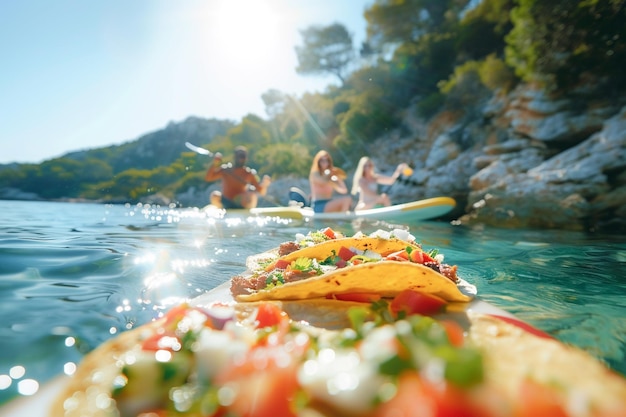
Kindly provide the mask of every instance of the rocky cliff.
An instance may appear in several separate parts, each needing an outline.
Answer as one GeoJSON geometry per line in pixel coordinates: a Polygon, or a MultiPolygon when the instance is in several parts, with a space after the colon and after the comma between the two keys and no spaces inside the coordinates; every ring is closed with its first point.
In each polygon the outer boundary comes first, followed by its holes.
{"type": "Polygon", "coordinates": [[[525,85],[506,95],[495,95],[475,108],[454,114],[444,113],[425,124],[414,121],[405,125],[411,128],[409,134],[399,135],[395,141],[395,161],[408,154],[418,168],[413,176],[417,186],[407,185],[396,189],[394,200],[441,195],[453,195],[459,203],[458,222],[466,224],[485,224],[506,227],[560,228],[578,230],[591,230],[624,228],[626,224],[626,105],[607,101],[588,102],[575,95],[568,97],[552,97],[543,91],[525,85]],[[433,143],[429,152],[417,150],[422,142],[433,143]]]}

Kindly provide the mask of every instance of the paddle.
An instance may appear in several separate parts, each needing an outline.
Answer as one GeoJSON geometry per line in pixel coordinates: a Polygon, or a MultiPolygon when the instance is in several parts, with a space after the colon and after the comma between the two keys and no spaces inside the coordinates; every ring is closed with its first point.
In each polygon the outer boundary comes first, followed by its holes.
{"type": "Polygon", "coordinates": [[[189,149],[197,153],[202,155],[206,155],[211,157],[215,155],[214,154],[208,150],[197,146],[189,142],[185,142],[185,146],[189,149]]]}
{"type": "Polygon", "coordinates": [[[385,193],[389,193],[389,192],[395,183],[400,181],[408,181],[408,177],[409,177],[414,173],[413,169],[408,166],[404,168],[399,177],[393,183],[386,187],[387,188],[382,191],[385,193]]]}

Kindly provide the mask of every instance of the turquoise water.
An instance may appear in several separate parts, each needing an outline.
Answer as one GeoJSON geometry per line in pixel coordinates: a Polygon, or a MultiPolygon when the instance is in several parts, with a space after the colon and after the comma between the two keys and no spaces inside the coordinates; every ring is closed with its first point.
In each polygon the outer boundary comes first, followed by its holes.
{"type": "MultiPolygon", "coordinates": [[[[147,322],[164,309],[184,299],[197,296],[245,270],[245,257],[269,249],[301,232],[328,225],[350,235],[359,230],[366,232],[395,227],[384,223],[328,223],[322,224],[238,217],[219,219],[208,218],[196,210],[158,208],[138,206],[0,201],[0,404],[14,397],[31,394],[55,376],[71,370],[84,354],[121,331],[147,322]]],[[[446,255],[446,262],[458,265],[461,276],[475,285],[483,299],[509,311],[563,341],[583,348],[626,376],[626,243],[621,236],[591,236],[580,233],[552,231],[517,231],[460,227],[440,222],[423,222],[406,225],[426,249],[437,248],[446,255]]]]}

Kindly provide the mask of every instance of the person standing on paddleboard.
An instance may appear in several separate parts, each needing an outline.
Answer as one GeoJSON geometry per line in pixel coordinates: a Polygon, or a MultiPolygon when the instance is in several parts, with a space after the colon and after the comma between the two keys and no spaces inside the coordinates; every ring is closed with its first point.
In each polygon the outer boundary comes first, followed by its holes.
{"type": "Polygon", "coordinates": [[[359,161],[353,180],[351,194],[358,195],[359,200],[354,210],[361,210],[374,208],[378,206],[390,206],[391,202],[389,197],[386,193],[378,194],[378,185],[391,185],[402,175],[410,176],[413,170],[405,163],[399,164],[394,172],[392,176],[383,175],[376,172],[374,163],[369,157],[363,156],[359,161]]]}
{"type": "Polygon", "coordinates": [[[344,171],[339,168],[333,166],[333,162],[329,152],[322,150],[315,155],[310,172],[309,179],[311,190],[311,205],[315,213],[332,212],[342,212],[349,211],[352,204],[352,199],[349,195],[333,198],[333,192],[335,191],[340,194],[347,194],[348,189],[344,181],[346,175],[344,171]]]}
{"type": "Polygon", "coordinates": [[[257,207],[258,198],[258,194],[265,195],[267,189],[271,182],[270,176],[265,175],[260,182],[256,170],[246,166],[247,157],[248,153],[246,148],[242,146],[237,146],[234,152],[234,164],[230,163],[222,164],[222,154],[218,152],[214,155],[214,159],[205,176],[206,181],[211,182],[222,179],[222,191],[215,191],[211,193],[211,204],[221,208],[230,209],[248,209],[257,207]]]}

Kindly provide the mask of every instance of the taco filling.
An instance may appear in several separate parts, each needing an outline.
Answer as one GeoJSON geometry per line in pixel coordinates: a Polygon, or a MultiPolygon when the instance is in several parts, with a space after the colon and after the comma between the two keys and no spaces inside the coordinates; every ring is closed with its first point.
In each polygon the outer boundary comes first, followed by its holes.
{"type": "Polygon", "coordinates": [[[324,297],[331,295],[359,292],[379,293],[385,297],[390,297],[407,288],[431,292],[449,301],[468,301],[472,298],[460,292],[456,285],[460,280],[457,274],[457,267],[443,263],[443,255],[432,252],[426,252],[413,240],[402,240],[391,234],[384,236],[378,233],[368,236],[360,235],[350,238],[341,238],[327,241],[291,251],[276,259],[268,259],[266,264],[260,263],[246,275],[234,276],[231,281],[231,293],[239,301],[253,301],[267,299],[302,299],[324,297]]]}

